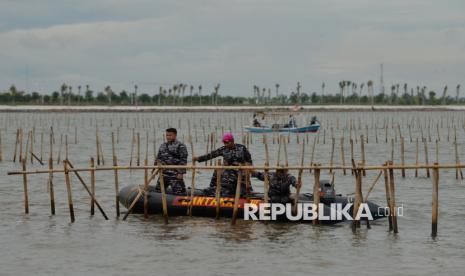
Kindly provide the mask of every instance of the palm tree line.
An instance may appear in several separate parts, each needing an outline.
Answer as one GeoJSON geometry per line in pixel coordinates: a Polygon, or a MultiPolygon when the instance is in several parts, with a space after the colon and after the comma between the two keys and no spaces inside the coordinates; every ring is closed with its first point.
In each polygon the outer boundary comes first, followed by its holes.
{"type": "MultiPolygon", "coordinates": [[[[322,82],[320,91],[304,92],[301,82],[297,82],[294,88],[286,92],[281,91],[279,82],[270,87],[261,87],[253,84],[251,96],[232,96],[220,94],[220,83],[214,85],[212,89],[205,92],[202,86],[182,83],[166,86],[160,86],[156,93],[140,92],[137,84],[129,91],[124,89],[118,92],[114,91],[110,85],[105,86],[102,91],[95,91],[88,85],[83,86],[79,85],[73,90],[73,86],[63,83],[58,90],[48,94],[40,94],[36,92],[27,93],[18,89],[12,84],[8,90],[0,93],[0,104],[69,105],[128,105],[191,106],[208,105],[212,106],[219,105],[273,105],[344,104],[357,105],[438,105],[461,104],[465,103],[465,98],[460,97],[460,83],[455,88],[454,94],[448,94],[448,86],[444,87],[441,94],[429,89],[425,86],[410,86],[406,83],[402,84],[398,83],[391,85],[388,93],[382,92],[375,95],[373,81],[359,83],[347,80],[343,80],[338,83],[339,89],[333,93],[326,92],[326,84],[322,82]]],[[[383,87],[382,91],[386,91],[383,87]]]]}

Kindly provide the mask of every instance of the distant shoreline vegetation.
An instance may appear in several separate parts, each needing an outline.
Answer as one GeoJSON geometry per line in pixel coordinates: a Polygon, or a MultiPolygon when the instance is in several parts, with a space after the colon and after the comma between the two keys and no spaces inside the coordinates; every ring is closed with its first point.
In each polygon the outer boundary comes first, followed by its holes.
{"type": "Polygon", "coordinates": [[[197,87],[180,84],[167,88],[160,87],[159,93],[152,95],[145,93],[138,93],[138,86],[134,85],[134,89],[131,93],[125,90],[115,93],[109,85],[101,91],[93,91],[88,84],[84,87],[78,86],[75,90],[70,86],[63,84],[60,89],[49,94],[41,94],[37,92],[27,93],[17,89],[14,84],[6,91],[0,92],[0,104],[5,105],[57,105],[90,106],[94,105],[121,106],[246,106],[262,106],[273,105],[277,106],[296,105],[450,105],[465,104],[465,98],[459,97],[461,85],[457,85],[454,97],[447,95],[447,85],[440,96],[434,91],[427,91],[426,87],[419,87],[408,89],[405,83],[402,92],[399,91],[399,85],[393,85],[389,94],[384,92],[374,95],[372,81],[367,82],[366,93],[363,89],[365,84],[358,85],[347,81],[339,82],[340,91],[334,94],[325,94],[323,82],[321,93],[313,92],[309,94],[300,91],[301,87],[299,82],[295,91],[291,91],[288,96],[279,92],[279,84],[276,84],[273,92],[269,89],[253,86],[253,97],[220,95],[219,91],[220,85],[216,85],[213,91],[207,95],[202,95],[202,86],[197,87]]]}

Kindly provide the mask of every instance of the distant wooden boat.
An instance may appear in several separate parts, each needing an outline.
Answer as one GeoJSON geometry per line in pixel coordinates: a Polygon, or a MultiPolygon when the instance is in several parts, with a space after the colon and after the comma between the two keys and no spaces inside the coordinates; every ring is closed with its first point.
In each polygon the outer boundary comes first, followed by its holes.
{"type": "Polygon", "coordinates": [[[318,131],[320,127],[320,124],[316,123],[317,124],[314,124],[302,127],[286,127],[283,125],[275,124],[272,126],[255,127],[251,126],[245,126],[245,130],[252,133],[267,133],[276,132],[305,133],[314,133],[318,131]]]}

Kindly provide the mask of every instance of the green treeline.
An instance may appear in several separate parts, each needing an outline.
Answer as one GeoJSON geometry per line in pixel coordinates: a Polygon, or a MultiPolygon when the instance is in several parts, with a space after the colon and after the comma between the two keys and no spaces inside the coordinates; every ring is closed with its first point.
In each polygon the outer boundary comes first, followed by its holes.
{"type": "Polygon", "coordinates": [[[340,104],[353,105],[445,105],[465,103],[465,99],[459,97],[460,84],[456,88],[456,95],[452,96],[447,95],[447,85],[440,96],[434,91],[426,92],[426,87],[411,88],[409,92],[404,84],[403,92],[399,92],[399,85],[392,86],[389,92],[373,94],[372,83],[368,82],[367,92],[363,92],[363,84],[359,86],[349,82],[339,82],[340,90],[334,94],[325,94],[323,83],[321,92],[308,94],[300,91],[300,83],[298,83],[296,90],[287,95],[279,93],[279,85],[277,84],[272,94],[271,89],[253,87],[253,96],[249,97],[239,96],[229,96],[219,94],[219,84],[215,86],[213,91],[207,95],[202,95],[202,86],[194,87],[181,84],[167,89],[160,87],[159,93],[152,95],[145,93],[138,93],[137,84],[132,92],[124,91],[114,92],[109,85],[101,91],[94,91],[87,85],[83,87],[79,86],[75,90],[70,86],[63,84],[60,89],[49,94],[40,94],[36,92],[27,93],[19,90],[13,85],[6,91],[0,92],[0,104],[7,105],[133,105],[188,106],[211,105],[292,105],[296,104],[303,105],[335,105],[340,104]]]}

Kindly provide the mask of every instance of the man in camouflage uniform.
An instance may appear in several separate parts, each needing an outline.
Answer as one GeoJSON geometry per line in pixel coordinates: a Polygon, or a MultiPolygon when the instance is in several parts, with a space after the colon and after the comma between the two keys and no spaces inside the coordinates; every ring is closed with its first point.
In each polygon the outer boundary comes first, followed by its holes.
{"type": "MultiPolygon", "coordinates": [[[[230,133],[226,133],[223,137],[224,146],[217,149],[205,155],[193,157],[193,161],[203,162],[220,156],[223,156],[223,164],[226,166],[252,165],[251,155],[245,146],[240,144],[234,143],[234,136],[230,133]]],[[[221,178],[221,196],[234,196],[236,191],[237,183],[238,171],[234,169],[226,169],[222,171],[221,178]]],[[[214,195],[216,191],[217,174],[215,169],[209,186],[204,192],[208,195],[214,195]]],[[[241,182],[241,195],[247,194],[246,185],[246,178],[245,173],[242,173],[241,182]]],[[[248,191],[252,190],[251,185],[248,191]]]]}
{"type": "MultiPolygon", "coordinates": [[[[168,141],[160,145],[156,161],[157,164],[166,165],[186,165],[187,163],[188,152],[186,146],[180,142],[176,139],[177,135],[177,130],[174,128],[168,128],[166,131],[166,140],[168,141]]],[[[163,169],[163,177],[165,189],[166,193],[177,194],[186,194],[185,184],[182,176],[186,173],[186,169],[163,169]]],[[[155,189],[156,191],[160,191],[160,179],[158,179],[155,189]]]]}
{"type": "MultiPolygon", "coordinates": [[[[290,186],[296,187],[296,178],[288,173],[287,169],[277,169],[275,173],[268,173],[269,185],[269,189],[268,194],[269,198],[269,202],[280,203],[286,203],[291,202],[290,195],[290,186]]],[[[253,172],[252,176],[264,182],[265,173],[257,172],[253,172]]]]}

